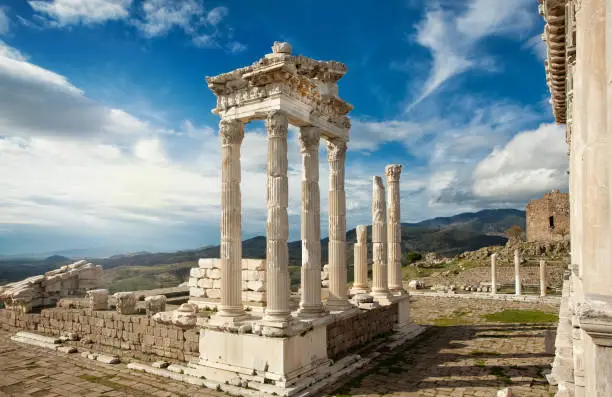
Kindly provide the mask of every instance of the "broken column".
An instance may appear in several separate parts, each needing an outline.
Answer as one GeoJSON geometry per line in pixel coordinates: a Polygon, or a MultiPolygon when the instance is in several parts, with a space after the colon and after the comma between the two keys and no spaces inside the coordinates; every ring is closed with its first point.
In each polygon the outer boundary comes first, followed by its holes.
{"type": "Polygon", "coordinates": [[[356,228],[356,242],[354,245],[354,283],[350,293],[353,295],[369,292],[368,279],[367,256],[367,226],[363,225],[358,225],[356,228]]]}
{"type": "Polygon", "coordinates": [[[137,303],[136,295],[132,292],[118,292],[114,294],[116,301],[116,311],[121,314],[126,315],[136,314],[136,301],[137,303]]]}
{"type": "Polygon", "coordinates": [[[401,265],[401,252],[400,191],[399,182],[402,169],[402,165],[396,164],[385,166],[385,172],[387,179],[388,192],[387,251],[388,251],[387,258],[388,286],[391,293],[396,294],[400,294],[404,291],[402,282],[401,265]]]}
{"type": "Polygon", "coordinates": [[[546,264],[545,260],[540,260],[540,296],[544,297],[546,294],[547,283],[546,280],[546,264]]]}
{"type": "Polygon", "coordinates": [[[94,289],[96,290],[91,290],[87,292],[87,296],[89,304],[89,308],[92,310],[106,310],[108,307],[108,301],[109,291],[106,289],[94,289]]]}
{"type": "Polygon", "coordinates": [[[385,190],[381,176],[374,176],[373,181],[372,216],[373,216],[372,229],[373,261],[373,274],[372,295],[380,302],[387,302],[389,298],[388,282],[387,277],[387,258],[386,241],[387,235],[386,226],[386,211],[385,190]]]}
{"type": "Polygon", "coordinates": [[[497,277],[496,270],[496,265],[497,253],[495,253],[491,255],[491,291],[492,295],[497,293],[497,288],[496,275],[497,277]]]}
{"type": "Polygon", "coordinates": [[[334,312],[348,309],[352,306],[348,301],[347,280],[346,235],[346,196],[344,188],[345,174],[345,161],[347,146],[346,141],[339,139],[327,141],[329,169],[329,246],[328,251],[330,275],[329,288],[329,295],[327,301],[327,307],[334,312]]]}
{"type": "Polygon", "coordinates": [[[266,227],[267,247],[267,277],[268,282],[267,295],[267,306],[265,312],[265,320],[280,326],[285,326],[290,317],[289,299],[290,295],[290,283],[288,269],[288,215],[287,211],[288,203],[288,184],[287,171],[288,167],[287,148],[288,120],[287,115],[280,111],[274,111],[267,114],[266,125],[268,140],[267,190],[267,204],[268,214],[266,227]]]}
{"type": "Polygon", "coordinates": [[[321,300],[321,253],[320,230],[320,202],[319,179],[319,153],[320,130],[316,127],[309,126],[300,128],[299,140],[302,156],[302,203],[301,226],[302,249],[301,286],[301,297],[299,315],[304,316],[319,316],[323,311],[321,300]]]}
{"type": "Polygon", "coordinates": [[[165,295],[155,295],[153,296],[149,296],[145,297],[145,306],[146,316],[150,317],[157,313],[165,311],[166,305],[167,300],[165,295]]]}
{"type": "Polygon", "coordinates": [[[521,295],[521,288],[520,267],[520,259],[519,250],[515,248],[514,252],[514,256],[515,278],[515,295],[521,295]]]}

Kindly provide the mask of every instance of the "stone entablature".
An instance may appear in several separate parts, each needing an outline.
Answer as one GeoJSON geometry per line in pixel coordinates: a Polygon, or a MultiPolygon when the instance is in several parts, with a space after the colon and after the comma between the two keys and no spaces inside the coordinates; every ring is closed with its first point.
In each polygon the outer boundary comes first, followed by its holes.
{"type": "Polygon", "coordinates": [[[299,126],[315,126],[322,129],[322,135],[328,138],[338,138],[347,139],[350,121],[346,115],[352,110],[352,106],[338,97],[337,81],[346,73],[347,69],[343,63],[332,61],[318,61],[300,55],[296,56],[291,55],[291,46],[287,43],[276,42],[273,47],[274,52],[257,61],[251,66],[240,68],[228,73],[206,78],[209,87],[217,96],[217,107],[212,111],[225,120],[237,119],[243,122],[266,118],[266,112],[280,109],[287,113],[290,123],[299,126]]]}
{"type": "Polygon", "coordinates": [[[570,223],[569,193],[562,193],[558,190],[553,190],[551,193],[547,193],[540,199],[530,201],[526,207],[526,233],[527,241],[546,241],[565,240],[569,239],[570,223]]]}

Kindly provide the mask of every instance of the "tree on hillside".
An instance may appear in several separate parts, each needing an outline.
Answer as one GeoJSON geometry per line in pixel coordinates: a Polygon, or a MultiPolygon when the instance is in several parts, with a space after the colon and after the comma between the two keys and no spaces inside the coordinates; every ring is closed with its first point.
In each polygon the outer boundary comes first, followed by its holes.
{"type": "Polygon", "coordinates": [[[422,259],[422,255],[420,253],[416,252],[412,251],[414,252],[409,252],[407,255],[407,262],[410,264],[422,259]]]}
{"type": "Polygon", "coordinates": [[[524,231],[522,227],[518,225],[514,225],[507,229],[505,233],[509,240],[514,241],[522,241],[524,231]]]}

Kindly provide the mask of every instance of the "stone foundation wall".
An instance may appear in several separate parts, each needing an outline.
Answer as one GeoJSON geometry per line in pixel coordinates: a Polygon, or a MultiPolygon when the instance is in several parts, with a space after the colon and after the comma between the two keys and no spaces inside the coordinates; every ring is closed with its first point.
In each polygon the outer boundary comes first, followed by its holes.
{"type": "MultiPolygon", "coordinates": [[[[221,260],[216,258],[199,259],[198,267],[191,269],[189,281],[190,293],[190,298],[199,298],[220,299],[221,295],[220,289],[221,283],[221,260]]],[[[266,261],[262,259],[242,259],[242,298],[243,302],[253,302],[262,303],[266,301],[266,261]]]]}
{"type": "Polygon", "coordinates": [[[39,313],[25,313],[7,310],[0,310],[0,327],[10,332],[28,330],[49,335],[58,336],[70,332],[76,333],[81,339],[77,344],[99,352],[115,354],[124,357],[130,357],[142,360],[152,361],[161,357],[174,360],[186,361],[199,356],[199,334],[197,330],[184,330],[175,326],[156,323],[150,318],[144,315],[122,315],[113,311],[94,311],[87,309],[63,309],[56,308],[43,310],[39,313]],[[88,339],[92,344],[83,344],[88,339]]]}
{"type": "Polygon", "coordinates": [[[553,192],[547,193],[540,199],[530,201],[526,207],[526,235],[527,241],[548,241],[569,239],[569,225],[570,221],[569,210],[569,194],[554,190],[553,192]]]}
{"type": "Polygon", "coordinates": [[[334,359],[348,352],[352,349],[363,345],[385,334],[392,332],[398,318],[398,305],[395,303],[390,305],[368,310],[362,310],[354,315],[340,319],[332,323],[327,326],[327,349],[328,357],[334,359]]]}

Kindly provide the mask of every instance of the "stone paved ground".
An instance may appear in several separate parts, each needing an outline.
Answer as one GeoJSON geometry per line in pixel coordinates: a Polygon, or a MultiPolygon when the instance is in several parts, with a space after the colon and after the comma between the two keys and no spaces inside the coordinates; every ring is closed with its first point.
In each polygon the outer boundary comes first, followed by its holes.
{"type": "MultiPolygon", "coordinates": [[[[507,302],[436,297],[416,297],[412,308],[415,321],[424,324],[435,324],[414,346],[396,354],[387,354],[367,372],[343,385],[330,395],[373,396],[495,396],[495,391],[506,386],[511,386],[516,396],[551,396],[555,390],[549,389],[541,373],[552,362],[552,355],[545,353],[545,334],[554,329],[554,325],[538,324],[529,326],[486,322],[480,315],[504,309],[534,309],[557,312],[557,307],[532,303],[507,302]]],[[[0,396],[48,396],[225,396],[227,394],[128,370],[124,365],[106,365],[88,360],[77,354],[69,355],[15,343],[9,340],[10,334],[0,330],[0,396]]]]}
{"type": "Polygon", "coordinates": [[[488,396],[494,397],[497,390],[510,386],[515,397],[548,397],[554,395],[555,390],[547,384],[541,372],[549,368],[553,355],[546,352],[545,341],[554,337],[555,324],[536,324],[528,325],[493,323],[486,321],[481,315],[509,309],[541,310],[557,314],[558,308],[554,306],[531,303],[436,297],[418,297],[413,300],[412,315],[417,323],[432,325],[426,334],[411,347],[399,353],[389,353],[368,371],[338,388],[329,395],[344,396],[388,396],[401,397],[424,396],[488,396]]]}

